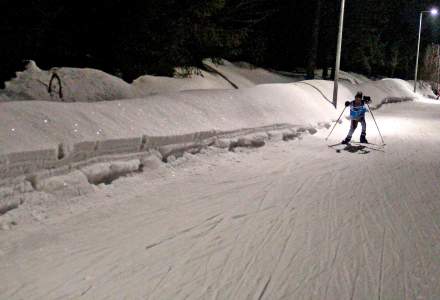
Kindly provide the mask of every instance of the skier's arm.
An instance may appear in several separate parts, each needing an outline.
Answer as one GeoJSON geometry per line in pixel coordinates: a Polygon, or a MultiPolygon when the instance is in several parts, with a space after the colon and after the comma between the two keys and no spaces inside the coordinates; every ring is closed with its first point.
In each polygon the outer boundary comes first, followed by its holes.
{"type": "Polygon", "coordinates": [[[346,101],[345,104],[346,107],[350,106],[350,102],[348,101],[346,101]]]}

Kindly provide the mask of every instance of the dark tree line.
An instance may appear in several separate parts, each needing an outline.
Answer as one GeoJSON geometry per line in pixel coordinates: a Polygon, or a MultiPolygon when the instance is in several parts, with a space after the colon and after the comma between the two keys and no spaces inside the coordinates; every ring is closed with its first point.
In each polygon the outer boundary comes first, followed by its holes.
{"type": "MultiPolygon", "coordinates": [[[[0,82],[12,77],[15,71],[22,69],[24,60],[33,59],[43,68],[58,66],[85,67],[97,68],[119,76],[129,81],[143,74],[172,75],[175,66],[201,67],[203,58],[225,58],[231,60],[242,60],[267,67],[289,71],[303,67],[312,78],[314,68],[324,68],[328,77],[334,62],[340,0],[135,0],[131,1],[111,0],[101,3],[97,1],[15,0],[0,0],[0,82]]],[[[347,0],[342,62],[342,69],[374,76],[394,76],[404,78],[411,78],[415,60],[415,53],[418,24],[418,11],[427,9],[433,2],[421,0],[347,0]]],[[[424,24],[422,50],[438,36],[437,23],[426,17],[424,24]]]]}

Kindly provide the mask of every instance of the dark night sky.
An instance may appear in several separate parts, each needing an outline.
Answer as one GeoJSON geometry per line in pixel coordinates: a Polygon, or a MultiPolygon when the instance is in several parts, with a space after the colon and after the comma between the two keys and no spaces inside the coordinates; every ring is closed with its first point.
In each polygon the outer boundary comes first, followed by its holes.
{"type": "MultiPolygon", "coordinates": [[[[170,75],[174,66],[199,66],[203,57],[222,57],[232,60],[244,60],[260,65],[286,70],[305,67],[310,53],[312,31],[319,30],[319,42],[316,67],[333,66],[338,20],[339,0],[322,0],[319,28],[313,26],[318,0],[181,0],[107,1],[103,4],[92,1],[71,1],[67,3],[52,0],[16,1],[0,0],[0,31],[3,41],[0,50],[0,74],[2,81],[11,77],[14,72],[23,67],[23,59],[33,59],[43,68],[58,66],[93,67],[121,76],[129,81],[144,73],[170,75]]],[[[410,0],[347,0],[342,65],[344,69],[374,75],[410,77],[415,54],[418,25],[418,12],[436,5],[436,1],[410,0]],[[390,66],[391,57],[396,59],[398,66],[390,66]]],[[[422,48],[439,39],[439,21],[429,17],[424,20],[422,48]]]]}

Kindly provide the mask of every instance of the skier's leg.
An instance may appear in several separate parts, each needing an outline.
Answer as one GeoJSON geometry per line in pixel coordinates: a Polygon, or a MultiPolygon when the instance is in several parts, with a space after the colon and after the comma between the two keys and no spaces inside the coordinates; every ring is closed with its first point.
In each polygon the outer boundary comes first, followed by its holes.
{"type": "Polygon", "coordinates": [[[345,140],[343,140],[347,143],[350,142],[355,131],[357,127],[358,123],[358,121],[354,120],[352,120],[351,123],[350,129],[348,134],[345,140]]]}
{"type": "Polygon", "coordinates": [[[363,143],[368,143],[367,139],[366,138],[366,123],[365,118],[362,118],[361,122],[362,128],[362,130],[360,138],[360,142],[363,143]]]}

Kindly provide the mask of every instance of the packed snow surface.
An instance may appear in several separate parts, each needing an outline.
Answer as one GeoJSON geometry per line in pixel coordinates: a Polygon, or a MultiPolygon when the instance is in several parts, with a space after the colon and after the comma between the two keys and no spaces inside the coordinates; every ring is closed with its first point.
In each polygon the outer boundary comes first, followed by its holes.
{"type": "MultiPolygon", "coordinates": [[[[409,102],[384,106],[374,113],[388,144],[383,148],[372,145],[344,150],[344,146],[332,149],[323,141],[326,131],[299,141],[273,143],[257,150],[228,151],[212,149],[203,154],[186,156],[155,171],[116,181],[110,185],[102,186],[94,193],[68,200],[61,196],[41,198],[39,203],[28,202],[10,214],[19,224],[0,234],[0,294],[2,299],[336,299],[436,299],[440,297],[440,218],[439,186],[440,172],[440,104],[409,102]],[[30,213],[32,219],[19,217],[30,213]]],[[[348,121],[338,126],[330,142],[335,143],[342,139],[348,130],[348,121]]],[[[372,120],[368,117],[368,137],[373,144],[380,142],[372,120]]]]}

